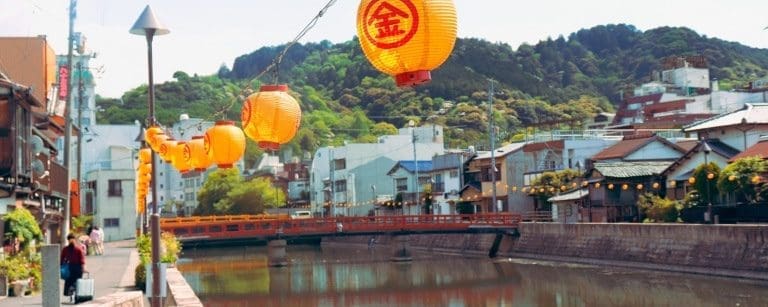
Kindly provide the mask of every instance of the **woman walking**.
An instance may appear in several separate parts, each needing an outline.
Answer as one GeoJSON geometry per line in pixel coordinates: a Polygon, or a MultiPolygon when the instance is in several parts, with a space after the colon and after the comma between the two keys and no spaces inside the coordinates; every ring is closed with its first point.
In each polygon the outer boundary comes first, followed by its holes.
{"type": "Polygon", "coordinates": [[[65,279],[64,292],[65,297],[73,295],[76,281],[81,278],[85,269],[85,254],[82,248],[78,245],[75,234],[71,234],[67,235],[68,245],[61,250],[60,262],[62,266],[67,265],[69,268],[69,276],[65,279]]]}

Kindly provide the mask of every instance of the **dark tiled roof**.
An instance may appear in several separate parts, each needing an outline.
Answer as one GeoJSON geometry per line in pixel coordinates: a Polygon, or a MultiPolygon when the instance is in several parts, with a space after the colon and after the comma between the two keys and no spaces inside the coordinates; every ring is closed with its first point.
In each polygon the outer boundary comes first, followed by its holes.
{"type": "Polygon", "coordinates": [[[699,141],[697,140],[684,140],[674,143],[677,145],[687,151],[689,151],[696,147],[699,143],[699,141]]]}
{"type": "Polygon", "coordinates": [[[729,161],[730,162],[743,158],[757,156],[763,159],[768,159],[768,140],[762,140],[739,154],[732,157],[729,161]]]}
{"type": "MultiPolygon", "coordinates": [[[[395,172],[398,167],[401,167],[407,171],[412,173],[416,170],[414,161],[410,160],[401,160],[390,170],[389,174],[395,172]]],[[[418,172],[424,173],[432,171],[432,160],[426,161],[417,161],[418,165],[418,172]]]]}
{"type": "Polygon", "coordinates": [[[597,161],[623,158],[638,150],[647,144],[657,140],[678,151],[684,153],[684,149],[676,145],[661,137],[655,135],[645,136],[640,135],[638,136],[627,136],[621,141],[607,148],[593,156],[592,160],[597,161]]]}

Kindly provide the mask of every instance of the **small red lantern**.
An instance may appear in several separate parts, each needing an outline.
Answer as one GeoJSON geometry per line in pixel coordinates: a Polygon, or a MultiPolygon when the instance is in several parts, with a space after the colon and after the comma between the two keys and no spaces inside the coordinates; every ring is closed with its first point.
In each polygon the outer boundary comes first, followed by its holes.
{"type": "Polygon", "coordinates": [[[208,129],[205,134],[204,141],[204,147],[210,159],[220,168],[231,168],[243,155],[245,151],[245,136],[242,130],[234,126],[234,122],[224,120],[216,122],[215,126],[208,129]]]}

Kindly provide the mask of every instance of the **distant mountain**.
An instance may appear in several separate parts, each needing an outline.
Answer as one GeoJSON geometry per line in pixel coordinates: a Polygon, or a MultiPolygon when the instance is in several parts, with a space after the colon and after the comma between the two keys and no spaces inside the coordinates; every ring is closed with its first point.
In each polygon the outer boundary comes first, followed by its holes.
{"type": "MultiPolygon", "coordinates": [[[[394,132],[411,120],[445,125],[445,138],[448,147],[474,145],[479,149],[487,147],[488,115],[487,100],[488,78],[497,80],[493,116],[502,142],[521,138],[532,127],[540,129],[559,129],[579,128],[585,119],[600,111],[611,111],[620,91],[651,80],[652,72],[661,68],[662,59],[669,56],[703,55],[711,68],[711,77],[719,79],[721,88],[740,87],[751,80],[768,76],[768,50],[748,47],[740,44],[702,36],[687,28],[662,27],[643,32],[630,25],[603,25],[581,30],[568,36],[544,40],[534,45],[523,44],[515,50],[510,45],[471,38],[458,39],[452,55],[433,75],[432,83],[412,89],[395,87],[393,79],[375,70],[365,58],[356,40],[335,44],[326,41],[294,45],[284,57],[277,74],[270,72],[254,80],[285,46],[264,47],[236,59],[232,68],[223,67],[213,76],[191,76],[181,71],[173,75],[177,79],[157,86],[158,118],[162,124],[172,124],[181,112],[203,119],[222,118],[238,119],[243,99],[261,83],[286,82],[300,102],[303,113],[301,129],[290,146],[296,155],[329,144],[340,144],[347,140],[358,142],[372,142],[380,135],[394,132]]],[[[146,85],[126,92],[120,100],[99,100],[99,123],[131,123],[146,116],[146,85]]]]}

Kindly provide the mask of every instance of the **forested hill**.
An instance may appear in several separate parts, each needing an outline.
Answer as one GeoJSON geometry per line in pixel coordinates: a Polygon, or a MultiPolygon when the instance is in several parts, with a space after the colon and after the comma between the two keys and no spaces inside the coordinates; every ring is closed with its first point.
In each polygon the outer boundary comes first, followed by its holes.
{"type": "MultiPolygon", "coordinates": [[[[429,92],[431,96],[452,99],[487,88],[486,79],[492,78],[500,82],[504,88],[519,90],[527,94],[555,103],[563,102],[584,95],[597,95],[613,99],[622,88],[649,81],[652,71],[660,69],[661,59],[668,56],[703,55],[710,65],[712,78],[717,78],[725,88],[741,86],[750,80],[768,75],[768,50],[748,47],[740,44],[702,36],[687,28],[663,27],[641,32],[633,26],[620,24],[600,26],[581,30],[568,36],[544,40],[534,45],[523,44],[515,50],[507,44],[492,43],[478,39],[459,39],[451,57],[442,67],[433,73],[433,81],[430,85],[417,88],[417,92],[429,92]]],[[[293,46],[280,68],[284,71],[299,69],[305,71],[317,56],[321,57],[319,74],[307,83],[332,88],[337,95],[341,89],[357,87],[364,76],[377,76],[376,72],[363,60],[359,46],[355,41],[334,45],[326,42],[293,46]]],[[[231,71],[225,76],[239,79],[247,79],[261,71],[284,46],[262,48],[237,58],[231,71]]]]}
{"type": "MultiPolygon", "coordinates": [[[[372,142],[380,135],[390,133],[412,119],[420,123],[437,123],[446,126],[445,139],[449,147],[474,145],[481,149],[487,146],[487,92],[489,78],[497,80],[494,113],[501,143],[518,138],[527,128],[534,126],[540,129],[580,127],[585,119],[601,111],[611,111],[620,91],[650,80],[652,72],[660,69],[662,59],[668,56],[703,55],[708,62],[712,77],[719,80],[722,88],[740,87],[750,80],[768,76],[768,50],[748,47],[740,44],[702,36],[686,28],[663,27],[642,32],[630,25],[605,25],[581,30],[568,36],[544,40],[534,45],[521,45],[515,49],[506,44],[488,42],[481,39],[459,39],[449,60],[433,73],[432,83],[414,89],[396,88],[391,78],[376,71],[364,57],[356,40],[335,44],[328,42],[297,44],[290,48],[280,66],[279,82],[288,84],[300,103],[304,114],[300,131],[289,147],[299,154],[327,144],[339,144],[345,141],[372,142]]],[[[181,71],[173,75],[176,80],[157,85],[157,115],[162,124],[171,125],[181,112],[203,119],[222,118],[239,119],[239,111],[248,88],[257,89],[260,82],[272,83],[273,74],[267,73],[259,80],[252,79],[264,70],[285,46],[262,47],[236,59],[231,70],[224,66],[213,76],[191,76],[181,71]]],[[[146,85],[124,93],[122,99],[99,99],[99,123],[131,123],[146,116],[146,85]]]]}

